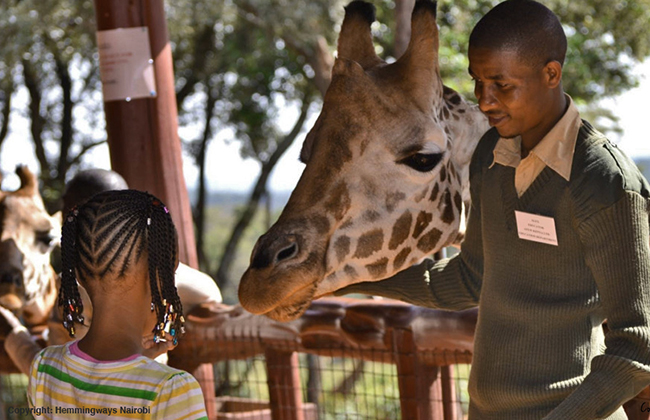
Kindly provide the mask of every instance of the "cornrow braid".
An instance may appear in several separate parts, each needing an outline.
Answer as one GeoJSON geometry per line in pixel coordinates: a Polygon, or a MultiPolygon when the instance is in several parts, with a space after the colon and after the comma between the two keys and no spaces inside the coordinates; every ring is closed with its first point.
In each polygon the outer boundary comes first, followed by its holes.
{"type": "Polygon", "coordinates": [[[82,322],[77,317],[83,311],[74,272],[86,281],[92,278],[100,280],[110,272],[122,278],[132,263],[137,263],[143,251],[147,250],[148,266],[152,303],[152,311],[156,312],[157,323],[153,330],[155,342],[171,339],[176,343],[184,331],[183,327],[182,306],[175,285],[175,267],[178,252],[177,233],[168,210],[160,200],[150,194],[134,190],[118,190],[99,193],[84,204],[70,213],[63,228],[62,247],[63,266],[62,283],[59,299],[59,306],[72,302],[72,321],[63,325],[74,335],[73,321],[82,322]]]}
{"type": "Polygon", "coordinates": [[[84,320],[82,315],[83,311],[83,305],[78,288],[75,273],[75,268],[77,265],[78,255],[75,251],[77,232],[77,219],[78,211],[75,206],[68,214],[62,229],[61,255],[62,259],[62,263],[61,284],[58,296],[58,306],[62,307],[63,311],[63,325],[69,333],[72,338],[75,334],[74,323],[77,322],[83,324],[84,320]]]}
{"type": "Polygon", "coordinates": [[[175,272],[174,272],[178,251],[177,233],[168,210],[160,200],[152,197],[149,215],[147,220],[149,267],[149,274],[152,297],[152,306],[156,310],[157,324],[154,328],[154,341],[166,341],[169,335],[176,345],[177,338],[184,333],[184,319],[182,315],[182,305],[174,281],[175,272]]]}

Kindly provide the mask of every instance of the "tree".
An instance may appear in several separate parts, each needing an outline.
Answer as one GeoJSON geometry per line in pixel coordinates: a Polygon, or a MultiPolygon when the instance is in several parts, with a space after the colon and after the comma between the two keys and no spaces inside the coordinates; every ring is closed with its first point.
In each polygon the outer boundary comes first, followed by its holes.
{"type": "Polygon", "coordinates": [[[0,5],[0,25],[5,39],[13,39],[0,49],[3,60],[0,71],[0,104],[2,111],[0,134],[0,144],[11,128],[8,124],[12,98],[19,89],[25,89],[28,97],[27,108],[22,110],[30,119],[30,132],[40,167],[40,176],[44,201],[50,210],[55,210],[68,170],[80,163],[84,153],[104,141],[105,135],[95,127],[101,127],[99,114],[101,110],[100,89],[94,45],[94,27],[91,1],[45,0],[41,1],[9,1],[0,5]]]}
{"type": "MultiPolygon", "coordinates": [[[[232,129],[234,141],[240,142],[242,155],[260,161],[260,186],[251,193],[252,207],[266,191],[265,178],[272,169],[275,159],[271,159],[287,137],[277,125],[277,117],[284,107],[308,109],[307,103],[318,103],[316,92],[324,93],[329,81],[338,24],[342,19],[345,0],[316,0],[305,2],[278,0],[179,0],[167,3],[168,24],[173,50],[180,123],[185,141],[202,174],[195,211],[199,244],[202,244],[204,210],[206,201],[205,154],[211,140],[222,130],[232,129]]],[[[84,164],[83,153],[105,140],[96,48],[93,5],[91,0],[6,0],[0,3],[0,28],[4,37],[13,41],[0,44],[0,146],[12,128],[10,116],[13,112],[25,115],[30,121],[30,134],[39,163],[44,197],[50,208],[54,208],[69,170],[84,164]],[[28,99],[27,105],[17,104],[16,99],[22,92],[28,99]]],[[[612,111],[595,107],[599,99],[616,95],[635,86],[639,80],[630,72],[633,66],[650,55],[650,38],[645,24],[650,18],[650,0],[624,1],[589,0],[582,2],[547,0],[546,4],[558,14],[569,36],[569,51],[565,68],[565,88],[584,112],[591,112],[597,120],[613,118],[612,111]]],[[[438,4],[441,73],[446,84],[472,99],[473,86],[467,72],[467,42],[470,29],[497,1],[493,0],[440,0],[438,4]]],[[[378,53],[389,60],[398,56],[403,49],[412,0],[375,0],[378,22],[373,25],[378,53]]],[[[204,257],[202,266],[216,274],[218,267],[208,266],[204,257]]],[[[242,221],[249,217],[250,211],[244,211],[242,221]]],[[[228,270],[221,270],[220,276],[226,278],[228,270]]]]}

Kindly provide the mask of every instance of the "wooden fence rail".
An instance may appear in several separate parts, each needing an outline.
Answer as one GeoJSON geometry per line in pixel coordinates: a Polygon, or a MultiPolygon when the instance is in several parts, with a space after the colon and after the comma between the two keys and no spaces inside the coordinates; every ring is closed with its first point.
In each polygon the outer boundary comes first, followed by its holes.
{"type": "MultiPolygon", "coordinates": [[[[364,300],[345,298],[326,298],[314,302],[302,317],[292,322],[282,323],[248,313],[238,306],[213,305],[199,307],[187,317],[186,333],[179,346],[169,354],[169,365],[191,372],[203,363],[217,363],[229,360],[245,360],[258,356],[264,356],[270,407],[270,418],[274,420],[312,420],[304,409],[297,354],[304,353],[323,356],[353,358],[371,362],[390,363],[396,365],[401,417],[405,420],[456,420],[462,418],[458,404],[454,402],[454,380],[451,370],[453,364],[471,364],[473,348],[473,338],[477,317],[477,310],[452,312],[422,308],[391,300],[364,300]]],[[[642,409],[643,404],[650,409],[650,392],[647,388],[639,397],[625,405],[630,420],[649,420],[650,414],[642,409]]],[[[0,372],[7,373],[18,371],[1,349],[0,352],[0,372]]],[[[214,405],[214,396],[207,396],[206,402],[214,405]]]]}

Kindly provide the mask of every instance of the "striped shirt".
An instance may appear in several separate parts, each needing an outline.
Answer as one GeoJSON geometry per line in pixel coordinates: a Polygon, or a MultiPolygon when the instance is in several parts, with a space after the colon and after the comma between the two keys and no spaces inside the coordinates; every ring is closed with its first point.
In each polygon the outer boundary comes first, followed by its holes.
{"type": "Polygon", "coordinates": [[[50,419],[158,419],[165,420],[186,419],[190,420],[207,419],[202,392],[195,378],[186,372],[166,366],[138,354],[124,360],[107,362],[95,360],[79,350],[75,341],[61,346],[51,346],[44,349],[36,356],[32,364],[30,373],[28,395],[30,407],[39,418],[50,419]]]}

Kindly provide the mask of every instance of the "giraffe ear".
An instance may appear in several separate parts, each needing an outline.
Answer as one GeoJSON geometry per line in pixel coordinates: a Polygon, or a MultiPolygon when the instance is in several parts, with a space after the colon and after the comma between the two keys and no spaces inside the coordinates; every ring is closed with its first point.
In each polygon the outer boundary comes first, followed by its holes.
{"type": "Polygon", "coordinates": [[[418,0],[415,5],[411,20],[411,37],[405,53],[392,65],[401,73],[405,88],[413,91],[413,97],[424,106],[431,106],[435,94],[442,94],[442,88],[439,73],[438,57],[439,41],[439,35],[436,20],[436,2],[429,0],[418,0]]]}
{"type": "Polygon", "coordinates": [[[376,54],[373,43],[370,26],[375,20],[375,8],[372,4],[357,0],[351,2],[345,8],[345,16],[342,24],[337,46],[338,57],[355,61],[361,65],[364,70],[372,67],[383,62],[376,54]]]}

